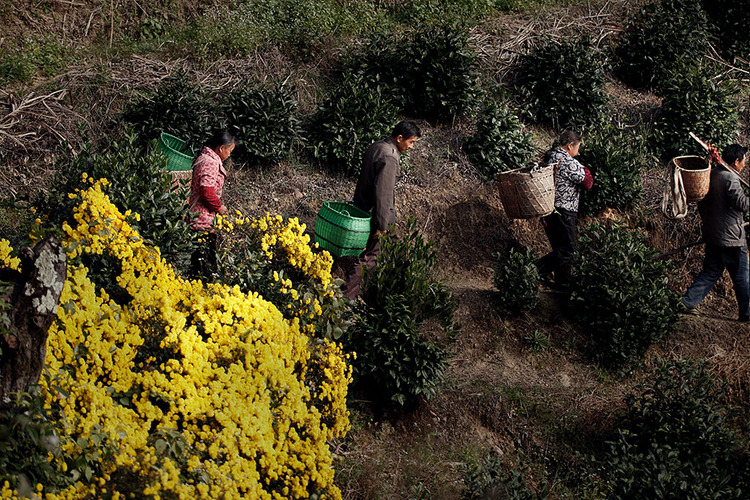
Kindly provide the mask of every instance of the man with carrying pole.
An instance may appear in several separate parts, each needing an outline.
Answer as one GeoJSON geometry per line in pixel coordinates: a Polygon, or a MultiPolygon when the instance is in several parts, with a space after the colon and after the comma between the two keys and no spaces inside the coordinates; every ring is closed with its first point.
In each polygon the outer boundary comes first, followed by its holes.
{"type": "Polygon", "coordinates": [[[709,190],[705,197],[697,204],[702,223],[702,232],[705,245],[705,255],[702,269],[681,299],[682,312],[689,314],[697,314],[695,308],[711,290],[726,268],[732,280],[739,310],[738,320],[742,322],[750,322],[750,289],[748,255],[743,216],[750,208],[750,200],[743,190],[743,183],[739,174],[747,165],[747,149],[737,144],[732,144],[724,149],[720,158],[715,158],[718,162],[711,168],[709,190]]]}

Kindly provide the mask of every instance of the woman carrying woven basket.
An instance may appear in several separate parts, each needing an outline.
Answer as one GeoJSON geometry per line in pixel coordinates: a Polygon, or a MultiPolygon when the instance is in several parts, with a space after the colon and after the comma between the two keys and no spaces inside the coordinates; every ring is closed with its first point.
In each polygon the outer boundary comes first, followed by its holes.
{"type": "Polygon", "coordinates": [[[190,211],[198,214],[191,224],[192,229],[204,232],[205,240],[200,248],[194,252],[191,258],[192,271],[194,275],[204,277],[215,271],[216,263],[216,238],[213,232],[213,221],[217,214],[225,215],[228,211],[221,199],[226,173],[223,163],[231,154],[235,147],[235,139],[232,134],[224,130],[215,131],[193,163],[191,186],[191,193],[188,203],[190,211]]]}
{"type": "Polygon", "coordinates": [[[581,144],[581,135],[574,131],[564,130],[551,149],[546,153],[541,166],[554,165],[555,191],[555,209],[553,213],[541,219],[552,249],[552,251],[537,261],[537,266],[543,279],[549,283],[549,275],[554,273],[555,287],[565,288],[569,285],[572,269],[572,260],[576,242],[576,223],[581,189],[590,189],[593,184],[593,178],[589,170],[573,158],[578,155],[581,144]]]}

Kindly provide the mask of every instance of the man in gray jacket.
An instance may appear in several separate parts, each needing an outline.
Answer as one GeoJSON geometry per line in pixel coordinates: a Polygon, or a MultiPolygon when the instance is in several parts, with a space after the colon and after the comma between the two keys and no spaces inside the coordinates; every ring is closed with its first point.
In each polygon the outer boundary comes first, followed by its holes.
{"type": "Polygon", "coordinates": [[[739,321],[746,322],[750,320],[750,292],[748,256],[743,217],[750,207],[750,199],[745,194],[737,174],[744,169],[747,162],[747,148],[734,144],[727,147],[722,153],[722,159],[738,173],[731,172],[718,165],[712,168],[710,176],[710,187],[706,197],[697,204],[703,225],[703,238],[705,242],[705,256],[702,270],[682,298],[683,312],[695,314],[695,308],[710,291],[726,269],[732,279],[739,310],[739,321]]]}
{"type": "Polygon", "coordinates": [[[421,131],[415,123],[410,121],[402,121],[396,125],[390,138],[377,141],[369,147],[364,156],[360,176],[354,193],[353,204],[359,208],[372,214],[370,237],[366,247],[349,273],[342,288],[343,293],[352,300],[361,293],[362,277],[362,267],[373,269],[380,251],[379,237],[387,232],[390,226],[395,223],[395,197],[394,190],[397,176],[400,170],[400,155],[413,147],[421,135],[421,131]]]}

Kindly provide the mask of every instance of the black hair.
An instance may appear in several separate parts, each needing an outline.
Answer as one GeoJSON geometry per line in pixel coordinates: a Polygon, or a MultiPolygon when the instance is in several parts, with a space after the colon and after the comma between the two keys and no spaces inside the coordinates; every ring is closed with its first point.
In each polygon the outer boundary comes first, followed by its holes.
{"type": "Polygon", "coordinates": [[[400,121],[394,128],[391,137],[395,138],[401,135],[404,139],[408,139],[412,137],[421,137],[421,131],[417,125],[412,121],[400,121]]]}
{"type": "Polygon", "coordinates": [[[722,158],[728,165],[732,166],[736,160],[742,160],[747,153],[748,149],[738,144],[731,144],[725,148],[722,152],[722,158]]]}
{"type": "Polygon", "coordinates": [[[215,149],[221,146],[230,145],[236,142],[235,136],[226,130],[215,130],[209,139],[205,144],[205,146],[211,149],[215,149]]]}
{"type": "Polygon", "coordinates": [[[571,129],[567,129],[562,132],[554,143],[553,147],[561,147],[567,145],[571,143],[581,143],[581,135],[577,132],[571,129]]]}
{"type": "Polygon", "coordinates": [[[555,148],[565,146],[571,143],[581,143],[581,135],[577,132],[570,129],[567,129],[560,133],[557,139],[553,143],[551,149],[546,152],[543,158],[541,163],[545,165],[550,163],[552,157],[552,153],[555,148]]]}

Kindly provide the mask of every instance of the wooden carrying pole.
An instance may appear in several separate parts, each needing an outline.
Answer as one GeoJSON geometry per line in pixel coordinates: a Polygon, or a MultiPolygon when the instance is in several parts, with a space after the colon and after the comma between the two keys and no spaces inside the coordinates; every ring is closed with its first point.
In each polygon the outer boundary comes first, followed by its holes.
{"type": "MultiPolygon", "coordinates": [[[[720,165],[737,176],[742,185],[750,189],[750,184],[741,177],[739,173],[733,168],[727,164],[724,160],[719,157],[717,160],[720,165]]],[[[689,132],[690,137],[691,137],[701,145],[707,152],[711,153],[712,147],[694,134],[693,132],[689,132]]]]}

